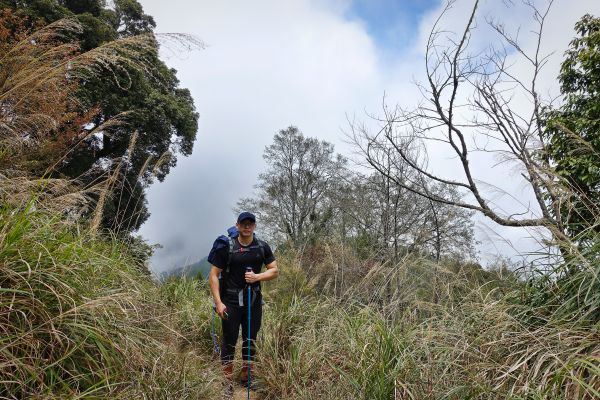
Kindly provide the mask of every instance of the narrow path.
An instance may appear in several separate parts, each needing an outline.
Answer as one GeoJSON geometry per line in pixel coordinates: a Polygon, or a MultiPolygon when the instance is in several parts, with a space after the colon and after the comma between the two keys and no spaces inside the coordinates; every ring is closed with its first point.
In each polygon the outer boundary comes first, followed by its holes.
{"type": "MultiPolygon", "coordinates": [[[[233,400],[247,400],[247,388],[238,386],[236,385],[234,393],[233,400]]],[[[250,399],[253,400],[259,399],[254,391],[250,391],[250,399]]]]}

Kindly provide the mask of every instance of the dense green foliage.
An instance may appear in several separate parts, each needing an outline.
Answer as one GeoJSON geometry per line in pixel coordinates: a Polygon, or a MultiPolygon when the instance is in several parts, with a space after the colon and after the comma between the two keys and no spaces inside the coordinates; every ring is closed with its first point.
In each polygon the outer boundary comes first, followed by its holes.
{"type": "Polygon", "coordinates": [[[560,108],[549,113],[546,133],[550,140],[549,155],[556,166],[557,173],[566,180],[573,190],[570,202],[562,205],[561,209],[566,221],[568,230],[574,235],[583,234],[593,226],[598,226],[596,218],[599,214],[600,194],[600,25],[600,19],[586,14],[575,26],[578,36],[571,41],[569,49],[566,53],[566,58],[562,64],[559,78],[565,102],[560,108]]]}
{"type": "MultiPolygon", "coordinates": [[[[150,54],[156,56],[156,42],[151,35],[121,38],[83,52],[77,39],[86,28],[74,18],[60,19],[50,24],[25,18],[18,11],[52,11],[57,2],[36,2],[38,7],[24,7],[14,11],[4,8],[0,14],[0,201],[0,345],[0,397],[10,399],[40,398],[211,398],[218,387],[209,353],[179,351],[199,335],[186,329],[179,305],[172,303],[168,292],[150,279],[146,263],[152,248],[135,237],[103,237],[96,224],[113,202],[126,204],[118,190],[124,187],[122,175],[109,170],[102,172],[116,188],[117,196],[111,197],[112,188],[105,185],[85,187],[78,181],[44,177],[53,166],[61,165],[79,139],[93,136],[86,127],[98,113],[82,108],[83,87],[106,74],[125,72],[153,71],[150,54]],[[105,203],[93,201],[105,198],[105,203]]],[[[138,132],[128,143],[126,151],[115,163],[117,171],[132,171],[135,137],[143,141],[144,132],[138,132]]],[[[103,122],[101,130],[117,134],[126,124],[103,122]]],[[[93,3],[71,2],[74,8],[93,3]]],[[[199,317],[207,325],[208,306],[205,315],[199,317]]],[[[140,179],[133,182],[140,188],[140,179]]]]}
{"type": "MultiPolygon", "coordinates": [[[[159,43],[152,36],[153,44],[140,53],[137,65],[116,70],[108,68],[79,82],[78,101],[74,111],[87,119],[78,122],[89,132],[116,117],[121,123],[98,135],[91,135],[70,151],[68,156],[55,172],[56,176],[76,177],[85,184],[92,185],[106,179],[117,167],[116,161],[127,155],[127,165],[119,170],[123,175],[118,185],[114,186],[113,196],[105,200],[102,225],[114,231],[129,231],[137,229],[149,216],[145,200],[145,187],[155,176],[162,181],[176,162],[176,152],[186,156],[191,154],[196,134],[198,117],[189,90],[180,88],[175,70],[167,67],[158,57],[159,43]],[[134,132],[138,133],[133,151],[127,154],[134,132]]],[[[137,0],[116,0],[113,7],[108,7],[103,0],[70,1],[64,0],[41,0],[19,1],[2,0],[0,7],[14,9],[17,15],[28,16],[30,25],[50,23],[63,18],[76,18],[84,29],[76,38],[80,43],[82,51],[87,51],[119,39],[152,34],[155,23],[152,17],[145,14],[137,0]]]]}

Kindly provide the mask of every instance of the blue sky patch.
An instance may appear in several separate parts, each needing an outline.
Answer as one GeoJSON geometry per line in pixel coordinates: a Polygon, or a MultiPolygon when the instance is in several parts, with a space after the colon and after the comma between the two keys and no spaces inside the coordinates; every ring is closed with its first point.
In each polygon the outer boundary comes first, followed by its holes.
{"type": "Polygon", "coordinates": [[[423,14],[438,6],[442,0],[353,0],[347,12],[347,16],[351,19],[360,19],[365,25],[369,34],[374,38],[378,46],[386,51],[396,51],[410,46],[411,42],[417,35],[418,24],[423,14]]]}

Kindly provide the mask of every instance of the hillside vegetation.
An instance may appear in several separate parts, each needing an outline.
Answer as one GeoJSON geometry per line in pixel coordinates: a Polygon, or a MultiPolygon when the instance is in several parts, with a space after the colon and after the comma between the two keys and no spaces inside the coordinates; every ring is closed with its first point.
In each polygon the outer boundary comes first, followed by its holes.
{"type": "MultiPolygon", "coordinates": [[[[562,281],[560,287],[540,280],[523,282],[505,268],[486,272],[478,266],[447,261],[440,263],[410,256],[395,264],[373,264],[341,293],[334,293],[333,265],[327,260],[307,260],[292,252],[277,255],[283,276],[266,287],[266,317],[259,341],[258,375],[261,383],[260,398],[336,399],[445,398],[516,399],[597,398],[600,385],[599,376],[600,333],[598,329],[598,267],[562,281]],[[312,264],[312,273],[305,272],[307,263],[312,264]]],[[[172,279],[159,286],[146,275],[131,247],[118,240],[99,237],[29,207],[20,211],[3,208],[1,215],[1,309],[2,343],[1,396],[8,398],[217,398],[220,387],[220,368],[214,358],[210,334],[211,304],[206,283],[191,278],[172,279]]],[[[363,263],[346,255],[348,262],[363,263]]]]}
{"type": "MultiPolygon", "coordinates": [[[[58,216],[36,211],[33,200],[22,210],[3,207],[0,211],[0,326],[2,332],[0,362],[0,397],[11,399],[37,398],[41,399],[68,398],[212,398],[217,370],[211,366],[210,352],[183,351],[184,346],[198,333],[185,331],[188,304],[173,302],[171,293],[151,280],[131,245],[116,239],[96,237],[88,228],[65,224],[58,216]]],[[[197,319],[208,320],[208,309],[200,307],[193,310],[197,319]]]]}
{"type": "MultiPolygon", "coordinates": [[[[258,399],[395,399],[600,399],[600,214],[598,210],[598,86],[600,66],[600,20],[585,15],[575,28],[577,33],[560,74],[565,106],[551,110],[539,104],[534,84],[531,119],[513,118],[502,89],[494,87],[509,71],[473,70],[473,59],[462,55],[473,25],[468,25],[463,42],[450,41],[450,49],[429,72],[433,107],[384,115],[381,135],[356,128],[351,136],[370,169],[366,172],[353,171],[330,143],[304,136],[296,126],[280,130],[265,151],[268,166],[257,182],[257,196],[240,200],[239,206],[255,209],[277,254],[281,277],[264,284],[265,315],[257,346],[258,399]],[[491,118],[477,127],[508,145],[514,161],[524,168],[542,216],[505,215],[493,207],[470,175],[468,140],[461,123],[449,118],[445,89],[473,83],[479,111],[491,118]],[[480,212],[500,224],[545,229],[544,249],[533,262],[518,267],[505,261],[484,269],[477,261],[471,213],[480,212]],[[427,122],[410,118],[434,118],[450,132],[445,139],[465,167],[467,183],[446,180],[427,171],[419,150],[427,122]],[[435,74],[450,73],[446,81],[435,74]],[[467,193],[476,200],[466,204],[467,193]]],[[[211,334],[214,317],[207,283],[202,279],[175,276],[158,283],[147,269],[152,248],[130,232],[147,216],[142,193],[154,176],[160,180],[174,163],[158,153],[137,158],[140,145],[148,150],[145,120],[127,121],[128,110],[106,110],[107,103],[89,104],[84,87],[109,81],[98,93],[113,93],[133,87],[153,93],[175,120],[190,120],[181,127],[183,154],[190,153],[196,118],[188,93],[179,91],[174,74],[157,61],[157,40],[151,33],[152,21],[135,1],[115,1],[115,10],[108,12],[100,1],[85,3],[93,12],[74,15],[67,7],[76,3],[48,1],[45,8],[7,6],[0,14],[0,231],[0,399],[220,399],[223,377],[211,334]],[[99,42],[90,41],[102,32],[96,22],[114,19],[131,22],[122,36],[111,31],[99,42]],[[67,166],[79,169],[79,159],[93,171],[86,179],[71,179],[67,166]],[[99,136],[115,151],[102,157],[99,136]],[[68,19],[40,19],[41,12],[68,19]],[[183,103],[164,105],[180,95],[183,103]],[[86,159],[89,150],[97,160],[86,159]]],[[[433,31],[428,51],[433,51],[440,31],[433,31]]],[[[510,42],[507,32],[497,31],[510,42]]]]}

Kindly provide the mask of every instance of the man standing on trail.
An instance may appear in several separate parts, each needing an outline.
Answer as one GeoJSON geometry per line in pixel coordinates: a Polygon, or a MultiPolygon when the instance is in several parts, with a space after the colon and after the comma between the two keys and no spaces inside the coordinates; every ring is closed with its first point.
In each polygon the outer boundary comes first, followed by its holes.
{"type": "Polygon", "coordinates": [[[244,361],[241,374],[241,384],[249,384],[248,380],[252,378],[251,367],[255,352],[254,343],[261,325],[262,311],[262,298],[260,288],[260,282],[277,278],[279,271],[272,251],[267,243],[255,237],[256,219],[251,212],[242,212],[237,219],[236,227],[238,232],[237,237],[229,237],[226,245],[218,246],[216,241],[208,260],[212,265],[209,277],[210,288],[214,300],[216,312],[222,320],[223,339],[221,353],[221,359],[226,380],[225,397],[230,397],[233,393],[233,360],[240,327],[242,327],[242,357],[244,361]],[[248,311],[250,311],[251,319],[249,324],[250,338],[248,338],[248,311]],[[248,289],[250,289],[250,304],[248,304],[248,289]],[[266,268],[265,272],[260,272],[264,264],[266,268]],[[248,359],[248,349],[250,354],[250,359],[248,359]]]}

